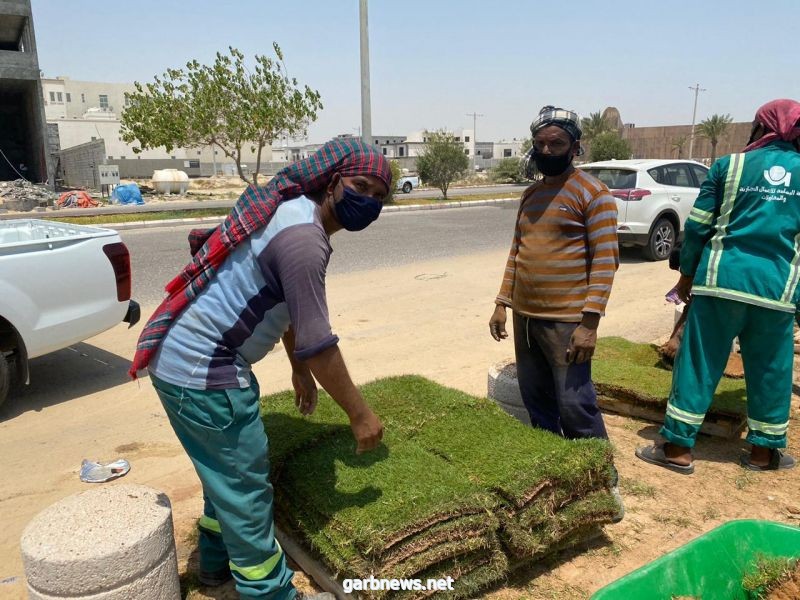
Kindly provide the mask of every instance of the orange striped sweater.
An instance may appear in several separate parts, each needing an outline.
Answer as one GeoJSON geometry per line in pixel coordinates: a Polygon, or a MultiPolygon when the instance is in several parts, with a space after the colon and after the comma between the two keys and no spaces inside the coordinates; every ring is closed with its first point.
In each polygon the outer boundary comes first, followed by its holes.
{"type": "Polygon", "coordinates": [[[617,233],[617,209],[615,200],[603,183],[577,168],[563,184],[535,183],[524,192],[521,202],[515,233],[502,284],[496,303],[504,305],[525,316],[555,321],[580,322],[584,312],[604,314],[619,260],[617,233]]]}

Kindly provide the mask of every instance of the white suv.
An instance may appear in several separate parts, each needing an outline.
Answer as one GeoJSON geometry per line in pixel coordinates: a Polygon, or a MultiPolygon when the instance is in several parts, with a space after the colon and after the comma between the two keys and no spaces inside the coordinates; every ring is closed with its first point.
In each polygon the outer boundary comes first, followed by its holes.
{"type": "Polygon", "coordinates": [[[699,192],[699,187],[707,176],[708,168],[698,162],[686,160],[655,160],[633,159],[629,160],[612,160],[579,165],[579,168],[602,181],[616,198],[618,210],[618,238],[621,246],[642,246],[644,258],[650,260],[665,260],[682,234],[682,228],[699,192]]]}

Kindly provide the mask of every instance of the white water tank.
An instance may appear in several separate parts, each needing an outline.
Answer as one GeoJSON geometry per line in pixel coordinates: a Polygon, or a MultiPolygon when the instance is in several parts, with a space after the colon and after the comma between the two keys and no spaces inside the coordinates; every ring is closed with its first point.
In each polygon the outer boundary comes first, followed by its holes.
{"type": "Polygon", "coordinates": [[[154,171],[151,182],[154,189],[157,193],[164,194],[185,194],[189,186],[189,178],[186,173],[177,169],[163,169],[154,171]]]}

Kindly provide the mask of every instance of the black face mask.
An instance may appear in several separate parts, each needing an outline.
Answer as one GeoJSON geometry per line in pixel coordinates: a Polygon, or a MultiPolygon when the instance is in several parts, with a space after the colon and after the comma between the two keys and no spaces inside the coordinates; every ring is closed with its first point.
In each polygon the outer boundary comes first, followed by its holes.
{"type": "Polygon", "coordinates": [[[545,154],[538,152],[534,149],[532,155],[534,161],[539,172],[546,176],[557,176],[563,174],[569,167],[573,159],[572,150],[563,155],[557,155],[545,154]]]}

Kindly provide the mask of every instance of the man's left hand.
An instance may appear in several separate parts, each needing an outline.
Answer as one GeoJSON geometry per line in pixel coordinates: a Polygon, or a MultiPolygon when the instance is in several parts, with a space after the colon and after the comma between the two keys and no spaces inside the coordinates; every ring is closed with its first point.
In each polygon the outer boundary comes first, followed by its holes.
{"type": "Polygon", "coordinates": [[[314,411],[317,405],[318,397],[317,385],[313,376],[309,370],[299,372],[294,370],[292,376],[292,382],[295,392],[295,403],[301,414],[305,416],[311,415],[314,411]]]}
{"type": "Polygon", "coordinates": [[[596,346],[597,336],[597,329],[589,328],[581,324],[576,328],[571,337],[569,346],[567,350],[567,361],[579,364],[587,361],[592,358],[596,346]]]}

